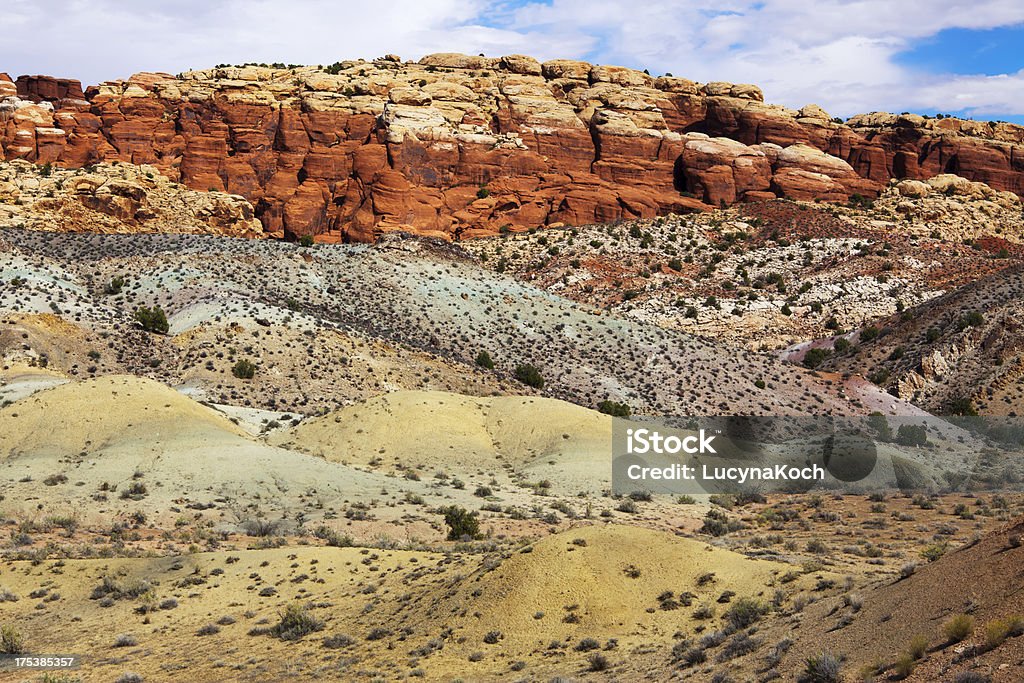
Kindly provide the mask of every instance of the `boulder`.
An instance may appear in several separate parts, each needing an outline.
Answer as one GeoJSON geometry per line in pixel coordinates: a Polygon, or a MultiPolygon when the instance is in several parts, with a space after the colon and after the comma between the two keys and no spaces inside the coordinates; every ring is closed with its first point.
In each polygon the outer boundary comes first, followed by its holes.
{"type": "Polygon", "coordinates": [[[542,63],[542,72],[544,77],[550,80],[557,79],[588,80],[593,67],[590,63],[572,60],[556,59],[542,63]]]}
{"type": "Polygon", "coordinates": [[[429,67],[471,70],[493,69],[497,66],[498,60],[481,56],[474,56],[457,53],[437,53],[425,56],[419,60],[419,64],[429,67]]]}
{"type": "Polygon", "coordinates": [[[505,70],[516,74],[529,75],[542,75],[542,67],[539,61],[531,57],[522,55],[508,55],[500,58],[500,67],[505,70]]]}

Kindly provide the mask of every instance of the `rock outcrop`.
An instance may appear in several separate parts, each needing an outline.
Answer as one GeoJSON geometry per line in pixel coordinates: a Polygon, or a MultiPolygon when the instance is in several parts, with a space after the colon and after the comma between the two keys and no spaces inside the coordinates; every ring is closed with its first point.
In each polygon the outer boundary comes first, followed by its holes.
{"type": "Polygon", "coordinates": [[[393,54],[373,62],[349,61],[323,67],[276,68],[250,65],[171,74],[145,73],[82,90],[78,82],[39,76],[12,79],[0,73],[0,158],[77,167],[112,160],[151,165],[167,177],[195,189],[223,191],[248,198],[267,233],[332,240],[371,241],[384,232],[399,230],[446,238],[470,237],[558,224],[578,224],[637,218],[781,196],[804,200],[843,201],[854,195],[876,196],[892,177],[916,179],[951,173],[1018,194],[1024,192],[1024,127],[871,113],[842,124],[814,104],[797,111],[765,103],[757,86],[716,82],[701,85],[685,79],[571,60],[538,61],[520,54],[494,58],[445,53],[403,63],[393,54]]]}
{"type": "Polygon", "coordinates": [[[80,169],[63,169],[16,160],[0,163],[0,228],[20,228],[56,232],[94,232],[111,234],[159,233],[207,234],[233,237],[258,238],[266,236],[251,204],[242,197],[218,192],[202,192],[183,187],[161,175],[155,168],[122,163],[103,163],[80,169]]]}

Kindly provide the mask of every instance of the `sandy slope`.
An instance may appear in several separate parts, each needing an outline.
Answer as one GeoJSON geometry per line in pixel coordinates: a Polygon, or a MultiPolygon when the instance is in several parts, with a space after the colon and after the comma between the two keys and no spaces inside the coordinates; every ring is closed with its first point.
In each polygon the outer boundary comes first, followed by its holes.
{"type": "Polygon", "coordinates": [[[634,646],[672,643],[674,631],[693,627],[692,610],[731,588],[742,596],[762,592],[784,565],[756,560],[663,533],[611,525],[578,528],[538,541],[531,549],[491,555],[314,547],[204,553],[177,557],[49,562],[37,565],[17,561],[0,568],[0,584],[22,599],[5,605],[3,623],[15,622],[35,651],[89,653],[89,662],[79,673],[85,681],[109,681],[125,670],[137,671],[148,680],[212,681],[322,679],[326,680],[397,679],[419,670],[425,680],[506,680],[515,661],[524,662],[521,677],[576,676],[586,668],[587,653],[576,649],[582,639],[616,640],[606,653],[615,668],[626,662],[634,646]],[[248,633],[254,626],[276,624],[281,608],[298,599],[325,625],[323,630],[291,642],[248,633]],[[152,589],[143,596],[117,599],[107,607],[89,596],[107,575],[123,586],[145,579],[152,589]],[[697,593],[693,608],[659,610],[657,596],[666,590],[697,593]],[[354,644],[338,650],[322,646],[323,635],[351,636],[354,644]],[[200,628],[226,617],[234,619],[212,635],[197,635],[200,628]],[[132,634],[138,644],[121,649],[112,646],[118,633],[132,634]],[[716,580],[696,588],[698,573],[714,570],[716,580]],[[140,605],[158,606],[171,598],[177,606],[138,613],[140,605]],[[30,591],[58,593],[57,599],[28,598],[30,591]],[[567,607],[580,618],[576,624],[564,622],[567,607]],[[492,644],[484,639],[491,631],[500,634],[492,644]],[[272,585],[273,595],[259,595],[272,585]]]}
{"type": "Polygon", "coordinates": [[[550,478],[553,488],[572,492],[607,488],[610,484],[611,417],[562,401],[537,397],[502,397],[480,398],[441,392],[406,391],[386,394],[303,423],[292,430],[275,433],[269,441],[322,456],[331,461],[363,465],[377,464],[398,469],[414,467],[426,470],[469,469],[499,470],[508,467],[534,480],[550,478]]]}

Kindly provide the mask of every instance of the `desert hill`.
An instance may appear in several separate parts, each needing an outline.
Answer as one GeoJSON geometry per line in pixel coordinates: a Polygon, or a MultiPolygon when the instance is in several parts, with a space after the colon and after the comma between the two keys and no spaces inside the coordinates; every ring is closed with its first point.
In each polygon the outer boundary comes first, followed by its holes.
{"type": "Polygon", "coordinates": [[[440,392],[397,392],[383,395],[321,417],[307,420],[288,432],[280,431],[271,435],[270,442],[318,455],[331,460],[363,465],[374,464],[403,471],[410,465],[426,470],[449,467],[507,469],[531,481],[549,481],[554,489],[570,494],[585,490],[596,492],[610,488],[611,417],[561,401],[538,397],[513,397],[475,398],[440,392]]]}
{"type": "MultiPolygon", "coordinates": [[[[637,412],[703,414],[862,410],[828,380],[764,354],[740,350],[723,355],[715,342],[578,305],[509,275],[488,272],[466,254],[446,243],[393,239],[374,245],[322,245],[310,250],[278,242],[177,235],[73,235],[9,230],[2,238],[14,248],[1,255],[0,277],[17,285],[0,289],[0,306],[23,313],[58,313],[65,322],[92,331],[87,345],[62,332],[77,350],[61,370],[104,375],[104,357],[170,384],[191,386],[204,400],[310,413],[399,388],[484,393],[504,386],[503,393],[539,393],[594,409],[603,400],[626,402],[637,412]],[[138,306],[156,306],[167,312],[170,337],[143,333],[131,316],[138,306]],[[243,359],[259,366],[253,382],[233,376],[233,366],[243,359]],[[533,365],[543,382],[514,382],[517,368],[533,365]],[[480,351],[492,356],[494,370],[476,364],[480,351]],[[382,348],[395,349],[384,354],[394,361],[374,363],[382,348]],[[124,277],[116,292],[108,285],[124,277]],[[411,361],[423,364],[409,372],[411,361]]],[[[20,357],[38,357],[19,334],[8,334],[5,352],[20,357]]]]}
{"type": "Polygon", "coordinates": [[[307,497],[315,497],[322,517],[325,505],[338,510],[349,500],[371,500],[386,484],[384,477],[330,465],[320,459],[269,447],[249,435],[226,416],[150,379],[114,375],[69,383],[36,392],[0,409],[0,452],[8,494],[16,500],[40,500],[38,510],[22,509],[30,519],[69,514],[80,516],[83,523],[97,517],[141,511],[147,515],[165,517],[191,509],[219,509],[216,523],[230,529],[260,518],[289,519],[291,510],[307,507],[307,497]]]}
{"type": "Polygon", "coordinates": [[[891,178],[925,179],[948,171],[1003,191],[1022,192],[1022,176],[1014,161],[1020,154],[1024,128],[1008,124],[871,113],[842,122],[811,103],[796,111],[767,103],[756,85],[715,82],[700,85],[684,78],[569,60],[538,61],[518,54],[496,58],[435,53],[412,64],[392,55],[372,61],[351,60],[329,65],[226,65],[177,75],[145,73],[83,89],[79,82],[42,76],[0,77],[0,97],[4,97],[0,157],[76,167],[112,160],[153,165],[171,179],[198,190],[220,190],[243,196],[253,205],[266,233],[365,242],[395,228],[435,236],[476,236],[546,225],[605,222],[777,197],[845,202],[851,196],[875,196],[891,178]]]}
{"type": "MultiPolygon", "coordinates": [[[[293,548],[218,551],[156,558],[75,560],[37,564],[11,563],[0,569],[0,586],[19,600],[6,604],[5,617],[13,617],[32,648],[81,649],[93,653],[83,680],[109,680],[128,669],[149,680],[159,680],[173,673],[166,668],[182,648],[190,651],[189,680],[212,681],[241,677],[284,681],[295,676],[398,677],[411,674],[425,680],[448,680],[453,676],[492,681],[517,676],[585,675],[596,652],[615,670],[626,664],[635,648],[671,644],[678,629],[722,621],[729,606],[714,603],[727,590],[740,599],[769,600],[766,590],[786,569],[785,564],[753,559],[659,532],[612,525],[584,526],[486,555],[423,549],[293,548]],[[319,627],[288,641],[267,633],[290,603],[303,607],[319,627]],[[665,609],[665,590],[686,595],[693,607],[665,609]],[[696,619],[689,615],[700,605],[716,605],[719,616],[696,619]],[[697,581],[705,573],[713,573],[712,580],[697,581]]],[[[791,597],[808,589],[803,582],[786,585],[791,597]]]]}
{"type": "Polygon", "coordinates": [[[945,554],[933,563],[923,565],[906,578],[861,594],[862,603],[849,620],[843,620],[849,609],[833,611],[836,605],[830,602],[809,609],[799,629],[815,630],[814,638],[800,638],[785,659],[794,663],[823,650],[845,653],[850,671],[875,668],[878,674],[894,674],[894,665],[916,636],[927,643],[926,654],[906,680],[922,682],[952,679],[954,674],[966,670],[989,676],[996,682],[1018,681],[1024,654],[1024,596],[1021,592],[1021,562],[1024,551],[1020,544],[1024,523],[1019,520],[973,543],[945,554]],[[965,615],[972,626],[956,638],[951,637],[945,627],[956,618],[965,615]]]}
{"type": "Polygon", "coordinates": [[[874,323],[873,329],[883,331],[877,338],[857,345],[830,360],[829,366],[841,370],[864,367],[880,386],[937,414],[970,414],[976,411],[986,415],[1019,416],[1024,395],[1024,377],[1020,354],[1024,341],[1021,336],[1021,295],[1024,290],[1024,269],[1014,266],[984,277],[910,310],[906,315],[884,318],[874,323]]]}

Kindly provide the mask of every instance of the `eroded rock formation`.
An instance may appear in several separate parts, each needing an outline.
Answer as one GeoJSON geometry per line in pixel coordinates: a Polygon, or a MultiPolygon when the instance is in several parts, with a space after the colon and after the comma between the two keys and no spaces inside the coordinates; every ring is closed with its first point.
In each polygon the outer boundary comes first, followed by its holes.
{"type": "Polygon", "coordinates": [[[244,197],[218,192],[201,192],[184,187],[161,175],[154,167],[115,162],[91,165],[87,168],[67,169],[31,164],[22,160],[0,162],[0,228],[20,228],[56,232],[92,232],[109,234],[164,233],[200,234],[259,239],[266,236],[251,204],[244,197]]]}
{"type": "Polygon", "coordinates": [[[178,75],[145,73],[83,90],[77,82],[46,77],[0,77],[0,157],[73,167],[113,160],[152,165],[163,174],[194,189],[226,191],[249,199],[266,232],[291,237],[312,234],[324,240],[370,240],[392,229],[450,238],[553,225],[612,221],[782,196],[805,200],[844,201],[853,195],[875,196],[892,178],[926,178],[949,172],[1019,194],[1024,191],[1024,126],[882,114],[862,115],[842,124],[813,104],[796,111],[765,103],[757,86],[716,82],[703,85],[671,76],[654,77],[631,69],[566,60],[541,63],[520,54],[494,58],[438,53],[411,64],[391,55],[373,62],[347,60],[325,68],[222,67],[178,75]]]}

